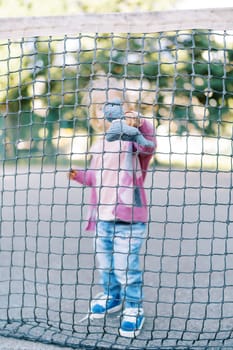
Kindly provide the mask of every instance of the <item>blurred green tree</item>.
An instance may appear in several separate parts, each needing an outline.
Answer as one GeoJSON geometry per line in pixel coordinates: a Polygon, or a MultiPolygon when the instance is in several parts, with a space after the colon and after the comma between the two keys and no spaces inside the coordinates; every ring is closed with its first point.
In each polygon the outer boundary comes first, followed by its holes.
{"type": "Polygon", "coordinates": [[[0,68],[1,76],[0,106],[2,114],[6,116],[5,133],[8,155],[15,157],[22,146],[21,141],[27,141],[28,152],[35,153],[42,148],[45,156],[54,155],[56,151],[56,135],[61,128],[88,128],[88,106],[82,100],[88,92],[89,83],[98,76],[113,77],[125,82],[125,86],[130,92],[134,102],[143,113],[154,116],[158,125],[165,124],[170,132],[177,134],[189,133],[194,130],[203,135],[219,135],[223,132],[228,132],[230,123],[232,123],[233,92],[233,58],[232,41],[227,46],[224,34],[201,30],[152,34],[116,35],[107,34],[91,35],[80,35],[72,38],[66,37],[60,39],[46,38],[35,38],[4,44],[0,47],[3,64],[0,68]]]}
{"type": "Polygon", "coordinates": [[[76,14],[82,12],[88,13],[119,12],[146,11],[159,11],[171,7],[178,0],[156,0],[158,1],[150,0],[145,1],[143,0],[113,0],[109,2],[108,0],[59,0],[52,1],[42,0],[38,1],[32,0],[7,0],[9,1],[0,0],[0,4],[1,16],[30,16],[61,15],[76,14]]]}

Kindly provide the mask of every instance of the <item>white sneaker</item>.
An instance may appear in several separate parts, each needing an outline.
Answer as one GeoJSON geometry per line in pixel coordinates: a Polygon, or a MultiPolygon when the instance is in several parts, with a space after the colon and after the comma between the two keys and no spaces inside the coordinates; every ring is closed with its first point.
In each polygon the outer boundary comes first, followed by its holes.
{"type": "Polygon", "coordinates": [[[145,320],[144,313],[142,308],[126,308],[123,313],[123,319],[122,317],[121,327],[119,331],[120,335],[124,337],[133,338],[138,336],[139,335],[142,328],[145,320]]]}
{"type": "Polygon", "coordinates": [[[104,318],[105,314],[108,313],[113,313],[119,311],[122,307],[122,303],[121,299],[116,299],[103,293],[101,293],[96,296],[94,300],[91,301],[91,318],[104,318]]]}

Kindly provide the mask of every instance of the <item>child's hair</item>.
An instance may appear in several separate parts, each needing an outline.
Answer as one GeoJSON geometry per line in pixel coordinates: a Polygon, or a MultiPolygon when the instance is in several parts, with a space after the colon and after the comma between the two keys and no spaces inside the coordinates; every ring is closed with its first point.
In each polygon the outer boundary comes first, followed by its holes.
{"type": "Polygon", "coordinates": [[[132,109],[130,106],[128,99],[127,94],[120,81],[114,78],[98,78],[92,82],[90,89],[89,94],[87,98],[88,99],[87,103],[89,106],[90,126],[96,131],[101,131],[99,122],[98,124],[98,119],[96,111],[106,103],[115,99],[120,99],[123,104],[123,110],[128,111],[132,109]]]}

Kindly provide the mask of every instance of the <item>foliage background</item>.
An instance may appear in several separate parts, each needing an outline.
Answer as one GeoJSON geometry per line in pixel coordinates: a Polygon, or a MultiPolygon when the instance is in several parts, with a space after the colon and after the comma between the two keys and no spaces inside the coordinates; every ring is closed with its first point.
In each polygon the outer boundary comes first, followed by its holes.
{"type": "MultiPolygon", "coordinates": [[[[217,146],[209,152],[228,157],[228,165],[231,154],[233,93],[233,38],[231,32],[191,31],[158,33],[151,35],[140,34],[129,36],[124,34],[113,37],[109,34],[86,35],[69,38],[27,38],[17,42],[2,42],[0,46],[0,113],[1,139],[0,154],[2,159],[29,158],[41,159],[41,153],[46,158],[56,157],[63,146],[68,158],[73,151],[70,142],[76,134],[88,135],[92,132],[88,124],[89,106],[84,103],[90,81],[99,77],[113,77],[121,80],[131,93],[132,99],[140,111],[149,117],[153,117],[154,124],[164,136],[186,136],[185,151],[191,153],[187,138],[194,140],[198,137],[201,143],[204,139],[225,140],[223,150],[217,146]]],[[[10,0],[6,3],[0,2],[1,14],[22,16],[26,15],[73,14],[83,12],[104,12],[107,8],[109,12],[161,10],[175,4],[175,1],[166,2],[142,1],[93,1],[50,1],[10,0]]],[[[200,152],[206,151],[201,147],[200,152]]]]}
{"type": "Polygon", "coordinates": [[[4,0],[0,0],[0,4],[1,16],[26,16],[67,15],[77,14],[81,12],[90,13],[118,12],[147,11],[158,11],[172,7],[177,3],[177,0],[156,0],[158,1],[150,0],[145,1],[141,0],[110,0],[112,1],[104,0],[53,0],[49,1],[45,0],[8,0],[7,2],[4,0]]]}

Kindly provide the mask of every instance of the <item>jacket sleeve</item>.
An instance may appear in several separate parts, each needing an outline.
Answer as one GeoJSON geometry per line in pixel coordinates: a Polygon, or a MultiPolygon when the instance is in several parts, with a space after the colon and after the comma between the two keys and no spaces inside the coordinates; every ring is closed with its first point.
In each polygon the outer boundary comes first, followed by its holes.
{"type": "Polygon", "coordinates": [[[154,146],[152,147],[148,147],[140,145],[136,143],[134,143],[134,150],[142,154],[152,154],[155,150],[157,145],[156,136],[156,132],[154,127],[152,124],[152,123],[145,119],[143,119],[143,122],[139,129],[143,136],[154,143],[154,146]]]}
{"type": "Polygon", "coordinates": [[[88,169],[85,170],[81,169],[76,169],[77,173],[74,179],[74,181],[75,181],[79,183],[86,186],[93,186],[93,172],[95,171],[88,169]]]}

